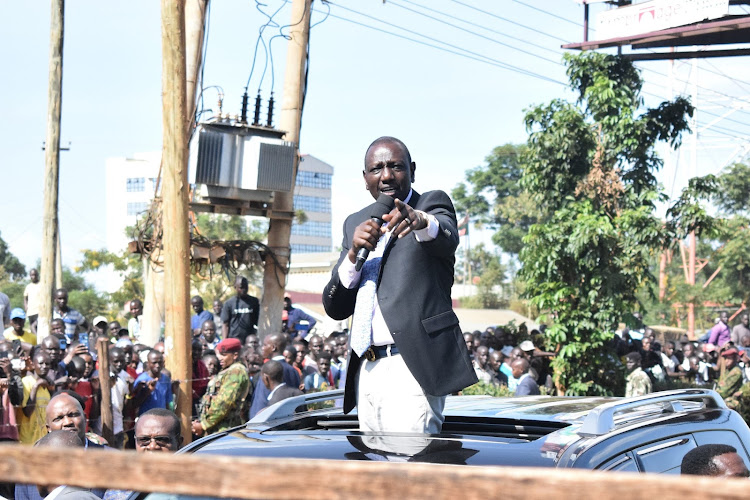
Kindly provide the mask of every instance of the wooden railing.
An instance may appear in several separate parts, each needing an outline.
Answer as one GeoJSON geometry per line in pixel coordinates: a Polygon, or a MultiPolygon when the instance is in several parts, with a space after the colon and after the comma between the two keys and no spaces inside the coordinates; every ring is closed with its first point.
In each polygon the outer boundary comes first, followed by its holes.
{"type": "Polygon", "coordinates": [[[708,478],[571,470],[429,464],[291,459],[243,458],[215,455],[140,454],[110,450],[61,449],[9,445],[0,447],[0,481],[54,485],[64,484],[92,488],[105,488],[219,497],[286,499],[314,499],[365,498],[369,500],[391,498],[449,499],[458,500],[501,498],[505,500],[524,499],[566,500],[597,499],[636,499],[669,500],[705,499],[717,500],[750,498],[750,482],[743,479],[708,478]]]}

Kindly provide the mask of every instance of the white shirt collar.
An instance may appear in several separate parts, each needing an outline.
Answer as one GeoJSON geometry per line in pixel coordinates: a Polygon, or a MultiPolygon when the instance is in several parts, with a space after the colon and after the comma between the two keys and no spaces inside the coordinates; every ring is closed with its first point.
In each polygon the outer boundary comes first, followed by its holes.
{"type": "Polygon", "coordinates": [[[278,389],[281,387],[286,385],[286,383],[282,382],[282,383],[275,387],[270,393],[266,399],[270,401],[273,395],[276,391],[278,389]]]}

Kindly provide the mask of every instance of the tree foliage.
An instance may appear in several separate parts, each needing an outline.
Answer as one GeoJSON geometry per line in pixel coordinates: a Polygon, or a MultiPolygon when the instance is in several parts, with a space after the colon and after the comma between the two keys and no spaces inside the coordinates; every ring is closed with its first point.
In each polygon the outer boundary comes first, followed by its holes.
{"type": "Polygon", "coordinates": [[[10,280],[19,280],[26,276],[26,272],[25,267],[14,254],[10,252],[8,245],[0,235],[0,278],[5,277],[10,280]]]}
{"type": "Polygon", "coordinates": [[[521,187],[519,182],[523,173],[519,159],[526,149],[524,145],[505,144],[497,147],[485,159],[486,164],[466,171],[466,183],[460,183],[453,189],[452,194],[458,213],[469,213],[477,222],[494,229],[493,242],[505,252],[516,256],[522,248],[522,240],[531,225],[536,222],[540,213],[535,204],[521,187]]]}
{"type": "Polygon", "coordinates": [[[555,318],[546,335],[560,349],[553,364],[558,390],[567,394],[590,395],[614,394],[622,385],[622,369],[608,346],[618,321],[636,307],[638,286],[652,277],[650,269],[651,258],[666,242],[707,220],[697,207],[706,186],[696,186],[673,211],[668,225],[654,215],[655,202],[665,199],[656,181],[655,173],[662,167],[662,161],[655,152],[655,144],[663,140],[676,147],[694,109],[683,97],[640,112],[642,79],[637,70],[625,59],[598,53],[585,53],[577,56],[565,55],[570,83],[578,98],[575,104],[558,99],[527,111],[525,122],[529,135],[526,152],[520,157],[523,170],[521,184],[541,211],[540,223],[531,226],[520,255],[522,263],[521,274],[533,305],[550,312],[555,318]]]}
{"type": "Polygon", "coordinates": [[[459,263],[456,267],[457,276],[463,283],[469,283],[469,273],[471,280],[477,287],[477,294],[462,301],[462,306],[470,308],[497,308],[504,305],[504,300],[498,289],[506,278],[506,269],[501,263],[499,255],[485,248],[485,244],[481,243],[466,252],[459,251],[459,263]],[[470,268],[467,274],[466,264],[470,268]]]}

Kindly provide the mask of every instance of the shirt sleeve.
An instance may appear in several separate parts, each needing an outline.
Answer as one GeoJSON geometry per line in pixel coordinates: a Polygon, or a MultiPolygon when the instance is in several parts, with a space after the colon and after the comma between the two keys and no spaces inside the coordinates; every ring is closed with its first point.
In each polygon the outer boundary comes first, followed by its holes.
{"type": "Polygon", "coordinates": [[[423,212],[428,220],[428,224],[425,228],[418,230],[414,231],[416,240],[419,242],[426,242],[434,240],[437,236],[439,228],[439,223],[436,218],[432,215],[428,213],[423,212]]]}
{"type": "Polygon", "coordinates": [[[352,289],[359,283],[361,276],[361,270],[357,271],[354,263],[351,263],[348,257],[344,257],[338,268],[339,279],[342,285],[348,289],[352,289]]]}

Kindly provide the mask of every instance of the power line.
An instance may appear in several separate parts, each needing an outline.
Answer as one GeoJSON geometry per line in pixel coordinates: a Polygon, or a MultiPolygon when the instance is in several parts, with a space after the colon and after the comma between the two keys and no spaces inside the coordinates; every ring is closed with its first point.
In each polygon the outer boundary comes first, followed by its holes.
{"type": "MultiPolygon", "coordinates": [[[[404,9],[408,11],[428,18],[468,33],[473,35],[498,44],[544,60],[549,62],[558,63],[560,61],[556,61],[526,50],[517,47],[480,34],[475,32],[429,15],[407,7],[390,0],[388,4],[404,9]]],[[[514,37],[509,37],[518,40],[520,40],[514,37]]]]}
{"type": "Polygon", "coordinates": [[[417,32],[388,22],[343,6],[329,2],[336,7],[362,16],[384,24],[444,45],[460,51],[463,53],[457,53],[448,49],[381,29],[356,21],[331,14],[330,16],[381,32],[434,48],[459,55],[482,62],[547,81],[565,86],[566,84],[548,77],[472,51],[417,32]]]}
{"type": "Polygon", "coordinates": [[[514,0],[514,2],[525,6],[529,8],[543,13],[556,18],[567,22],[577,26],[582,27],[582,24],[571,20],[562,16],[557,15],[534,6],[528,4],[520,0],[514,0]]]}
{"type": "Polygon", "coordinates": [[[451,0],[453,2],[466,7],[484,14],[510,23],[537,33],[554,39],[560,41],[564,42],[568,42],[568,40],[555,36],[543,31],[534,28],[503,17],[487,11],[478,8],[469,4],[467,4],[458,0],[451,0]]]}

